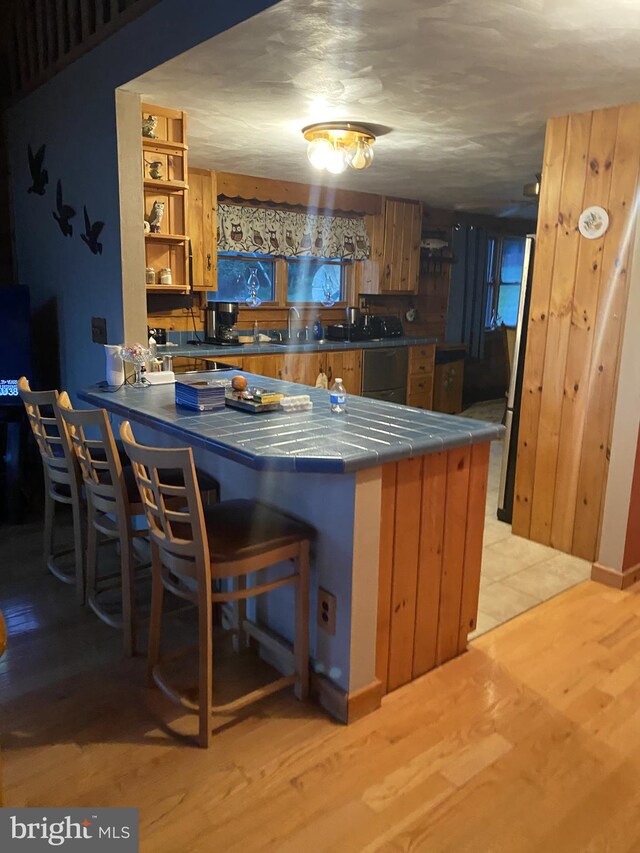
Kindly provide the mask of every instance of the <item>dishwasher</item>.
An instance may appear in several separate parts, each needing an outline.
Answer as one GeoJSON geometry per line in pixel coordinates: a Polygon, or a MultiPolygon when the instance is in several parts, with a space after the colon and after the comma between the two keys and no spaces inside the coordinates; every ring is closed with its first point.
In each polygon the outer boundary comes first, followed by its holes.
{"type": "Polygon", "coordinates": [[[402,404],[406,404],[407,369],[408,365],[408,350],[406,346],[365,349],[363,353],[362,396],[402,404]]]}

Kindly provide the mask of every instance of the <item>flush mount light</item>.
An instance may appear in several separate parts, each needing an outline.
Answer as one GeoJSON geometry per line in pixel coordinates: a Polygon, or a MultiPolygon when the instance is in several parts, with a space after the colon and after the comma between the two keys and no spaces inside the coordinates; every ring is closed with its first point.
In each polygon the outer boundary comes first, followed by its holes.
{"type": "Polygon", "coordinates": [[[313,167],[320,170],[326,170],[334,174],[340,174],[348,167],[359,170],[368,168],[373,160],[373,144],[377,138],[367,126],[348,122],[327,122],[307,126],[301,131],[309,144],[307,150],[308,159],[313,167]]]}

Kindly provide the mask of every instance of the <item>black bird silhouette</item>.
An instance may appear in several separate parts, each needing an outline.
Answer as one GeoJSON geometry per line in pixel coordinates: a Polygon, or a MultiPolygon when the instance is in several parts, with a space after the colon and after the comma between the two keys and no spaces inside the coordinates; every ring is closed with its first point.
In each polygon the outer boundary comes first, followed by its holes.
{"type": "Polygon", "coordinates": [[[28,189],[28,193],[34,193],[41,196],[45,194],[45,190],[49,180],[47,170],[42,168],[46,147],[43,143],[34,156],[30,143],[28,146],[28,153],[29,167],[33,184],[28,189]]]}
{"type": "Polygon", "coordinates": [[[53,211],[52,215],[57,222],[63,235],[65,236],[72,236],[73,232],[73,226],[68,221],[76,215],[76,210],[68,205],[63,204],[62,195],[62,187],[61,180],[57,180],[56,196],[57,212],[53,211]]]}
{"type": "Polygon", "coordinates": [[[97,241],[100,235],[104,226],[104,222],[98,220],[92,224],[88,214],[86,206],[84,208],[85,233],[80,235],[82,240],[86,243],[89,248],[94,255],[102,254],[103,244],[97,241]]]}

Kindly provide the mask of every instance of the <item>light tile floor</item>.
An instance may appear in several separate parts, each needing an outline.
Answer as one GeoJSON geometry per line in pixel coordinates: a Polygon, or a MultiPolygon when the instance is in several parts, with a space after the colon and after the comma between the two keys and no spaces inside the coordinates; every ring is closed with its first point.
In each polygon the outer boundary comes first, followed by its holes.
{"type": "Polygon", "coordinates": [[[510,525],[499,521],[496,515],[503,442],[494,442],[491,448],[483,555],[477,628],[469,637],[472,639],[499,625],[590,577],[591,564],[587,561],[565,554],[554,549],[513,535],[510,525]]]}

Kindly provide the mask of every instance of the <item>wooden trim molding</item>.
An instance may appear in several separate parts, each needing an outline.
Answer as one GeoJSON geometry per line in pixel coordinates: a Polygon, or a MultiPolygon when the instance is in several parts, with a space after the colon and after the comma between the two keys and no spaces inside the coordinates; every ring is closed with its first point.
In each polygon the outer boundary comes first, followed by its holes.
{"type": "Polygon", "coordinates": [[[640,581],[640,563],[634,565],[622,571],[619,571],[596,562],[592,566],[591,579],[595,581],[619,590],[624,590],[640,581]]]}
{"type": "Polygon", "coordinates": [[[371,215],[379,215],[382,209],[382,196],[340,189],[329,186],[314,185],[275,180],[229,173],[216,172],[218,196],[226,198],[303,207],[309,210],[333,210],[371,215]]]}
{"type": "Polygon", "coordinates": [[[369,684],[355,691],[348,693],[339,688],[327,677],[318,673],[312,673],[310,686],[311,694],[332,717],[346,724],[351,724],[376,710],[380,707],[384,691],[382,683],[376,678],[369,684]]]}

